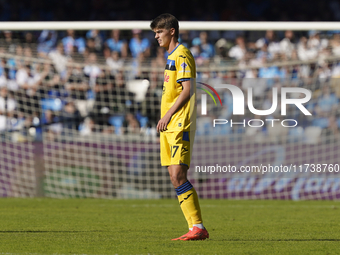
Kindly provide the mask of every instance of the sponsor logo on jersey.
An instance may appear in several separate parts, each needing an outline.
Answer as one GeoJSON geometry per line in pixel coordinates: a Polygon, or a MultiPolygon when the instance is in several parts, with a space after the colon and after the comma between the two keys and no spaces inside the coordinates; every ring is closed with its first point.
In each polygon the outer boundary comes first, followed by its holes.
{"type": "Polygon", "coordinates": [[[173,60],[168,59],[167,62],[165,69],[166,70],[176,71],[175,61],[173,60]]]}
{"type": "Polygon", "coordinates": [[[187,69],[188,65],[184,62],[180,65],[182,68],[183,69],[178,72],[181,73],[190,73],[190,71],[188,67],[187,69]]]}
{"type": "Polygon", "coordinates": [[[187,65],[184,61],[181,65],[181,66],[183,69],[184,71],[185,69],[187,66],[187,65]]]}
{"type": "Polygon", "coordinates": [[[168,84],[170,76],[166,73],[165,72],[164,78],[164,82],[167,82],[168,84]]]}

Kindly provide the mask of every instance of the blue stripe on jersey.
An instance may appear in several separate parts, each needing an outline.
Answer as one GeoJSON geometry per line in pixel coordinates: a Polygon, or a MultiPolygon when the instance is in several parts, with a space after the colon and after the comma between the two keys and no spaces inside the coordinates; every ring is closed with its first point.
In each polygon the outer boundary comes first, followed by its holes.
{"type": "Polygon", "coordinates": [[[185,78],[177,80],[177,83],[180,83],[184,81],[190,80],[190,78],[185,78]]]}
{"type": "Polygon", "coordinates": [[[175,62],[176,61],[172,60],[167,59],[167,65],[171,66],[175,66],[175,62]]]}
{"type": "Polygon", "coordinates": [[[178,188],[175,189],[178,196],[188,191],[193,188],[192,184],[188,181],[186,182],[178,187],[178,188]]]}
{"type": "Polygon", "coordinates": [[[183,136],[182,140],[185,141],[189,141],[189,133],[187,132],[183,132],[183,136]]]}

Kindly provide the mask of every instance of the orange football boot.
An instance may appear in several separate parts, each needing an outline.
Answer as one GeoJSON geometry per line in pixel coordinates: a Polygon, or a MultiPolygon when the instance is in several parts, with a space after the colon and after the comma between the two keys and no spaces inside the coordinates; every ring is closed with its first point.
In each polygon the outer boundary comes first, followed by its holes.
{"type": "Polygon", "coordinates": [[[209,234],[207,230],[205,229],[201,229],[197,227],[194,226],[192,230],[183,238],[179,240],[183,240],[186,241],[193,240],[204,240],[208,238],[209,238],[209,234]]]}
{"type": "Polygon", "coordinates": [[[184,238],[186,238],[189,234],[190,236],[190,234],[192,230],[189,230],[189,232],[177,238],[171,240],[174,240],[172,241],[179,240],[184,240],[184,238]]]}

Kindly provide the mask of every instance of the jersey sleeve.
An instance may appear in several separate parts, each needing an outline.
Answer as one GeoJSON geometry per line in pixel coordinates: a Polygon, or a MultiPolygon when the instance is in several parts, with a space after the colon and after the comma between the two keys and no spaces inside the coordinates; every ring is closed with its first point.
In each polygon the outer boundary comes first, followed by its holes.
{"type": "Polygon", "coordinates": [[[196,72],[195,64],[194,59],[190,53],[182,52],[177,56],[176,61],[176,67],[177,73],[176,82],[179,83],[192,78],[195,78],[196,72]]]}

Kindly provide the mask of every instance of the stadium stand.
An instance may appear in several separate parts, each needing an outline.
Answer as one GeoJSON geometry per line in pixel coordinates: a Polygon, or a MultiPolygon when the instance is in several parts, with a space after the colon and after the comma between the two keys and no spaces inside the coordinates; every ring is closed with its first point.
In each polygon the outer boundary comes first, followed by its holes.
{"type": "MultiPolygon", "coordinates": [[[[83,122],[85,117],[90,117],[94,124],[100,126],[95,132],[111,131],[116,134],[124,134],[137,131],[129,125],[139,126],[144,130],[154,128],[157,123],[163,78],[163,67],[167,56],[164,50],[158,48],[150,57],[149,47],[144,51],[143,45],[154,45],[148,37],[149,32],[144,32],[144,38],[140,39],[141,31],[132,31],[136,36],[121,42],[119,47],[124,48],[124,42],[127,51],[112,51],[115,39],[119,43],[119,31],[87,31],[87,35],[103,36],[98,47],[103,50],[99,52],[92,49],[88,38],[85,46],[77,47],[72,36],[77,33],[68,30],[68,36],[61,36],[62,32],[50,31],[42,31],[38,37],[27,46],[24,41],[11,39],[13,34],[5,30],[4,39],[0,45],[1,58],[0,77],[1,94],[0,99],[0,109],[2,113],[1,130],[11,131],[17,129],[19,122],[33,127],[43,122],[46,109],[52,111],[54,122],[68,122],[74,119],[77,129],[84,126],[83,122]],[[74,111],[65,114],[65,108],[72,102],[74,111]],[[134,116],[134,121],[130,120],[128,116],[134,116]],[[142,43],[137,47],[137,39],[142,43]],[[69,41],[73,47],[67,46],[69,41]]],[[[244,36],[238,36],[233,43],[223,38],[208,41],[207,32],[200,32],[198,38],[185,34],[186,43],[194,54],[198,68],[198,81],[209,82],[213,84],[230,83],[238,86],[246,92],[250,84],[257,83],[253,94],[258,101],[257,105],[265,109],[271,105],[270,88],[290,85],[308,87],[314,90],[313,99],[307,107],[318,116],[311,121],[300,115],[303,128],[314,126],[326,130],[334,122],[336,126],[340,121],[338,108],[340,92],[337,80],[340,74],[338,51],[340,36],[336,33],[321,33],[317,31],[310,31],[308,36],[296,37],[292,31],[281,33],[267,30],[262,37],[248,42],[244,36]]],[[[214,112],[218,117],[223,118],[229,117],[233,106],[225,93],[225,107],[214,112]]],[[[85,38],[77,37],[80,42],[85,42],[85,38]]],[[[34,139],[41,139],[38,134],[34,139]]],[[[156,132],[147,131],[150,135],[156,132]]]]}

